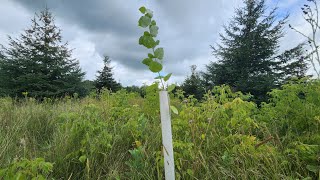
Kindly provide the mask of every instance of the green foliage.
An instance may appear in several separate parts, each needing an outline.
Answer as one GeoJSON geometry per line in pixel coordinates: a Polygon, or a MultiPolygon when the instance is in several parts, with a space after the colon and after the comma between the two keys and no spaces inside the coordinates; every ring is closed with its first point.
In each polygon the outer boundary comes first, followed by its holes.
{"type": "Polygon", "coordinates": [[[81,97],[84,97],[90,94],[91,93],[96,91],[95,84],[95,82],[90,80],[86,80],[82,82],[83,91],[80,91],[79,93],[81,97]]]}
{"type": "MultiPolygon", "coordinates": [[[[138,93],[129,93],[123,90],[112,93],[106,90],[102,91],[99,99],[90,97],[82,99],[71,98],[57,99],[47,99],[40,104],[31,97],[19,102],[10,98],[0,98],[0,126],[4,128],[0,132],[0,167],[2,173],[11,173],[10,177],[17,176],[19,172],[26,173],[28,168],[37,167],[29,177],[42,176],[47,179],[109,179],[163,179],[163,164],[160,122],[158,83],[145,88],[146,95],[143,99],[138,93]],[[44,166],[45,161],[25,160],[14,161],[15,158],[22,159],[32,159],[39,156],[50,162],[44,166]],[[48,171],[44,171],[47,165],[50,167],[48,171]],[[22,162],[27,166],[21,169],[22,162]]],[[[319,146],[320,82],[312,80],[305,79],[297,81],[293,81],[279,89],[274,89],[270,94],[271,98],[269,103],[264,103],[260,109],[254,102],[247,102],[251,95],[245,95],[240,92],[233,92],[229,86],[217,86],[206,94],[201,102],[191,96],[185,98],[182,92],[177,90],[175,95],[171,94],[171,105],[175,107],[173,111],[178,110],[179,114],[172,114],[173,139],[176,173],[177,179],[217,179],[221,178],[232,179],[297,179],[310,178],[317,179],[319,175],[319,146]]]]}
{"type": "Polygon", "coordinates": [[[282,86],[282,89],[276,89],[270,92],[271,100],[270,104],[263,104],[261,111],[261,118],[267,125],[274,136],[279,136],[279,139],[282,146],[285,147],[285,151],[290,158],[291,161],[295,161],[300,164],[291,168],[299,169],[301,165],[304,167],[308,166],[315,175],[318,173],[313,171],[317,167],[319,167],[320,147],[320,121],[319,117],[320,111],[319,106],[320,108],[320,86],[319,81],[317,81],[306,79],[301,79],[303,80],[292,81],[288,84],[282,86]]]}
{"type": "Polygon", "coordinates": [[[6,179],[15,179],[19,180],[22,179],[43,180],[47,179],[48,175],[52,172],[53,166],[53,164],[45,161],[43,158],[35,158],[37,159],[31,160],[26,159],[16,160],[7,167],[3,169],[0,169],[0,177],[6,179]]]}
{"type": "MultiPolygon", "coordinates": [[[[172,127],[176,175],[177,179],[319,179],[320,167],[320,81],[301,78],[304,70],[303,64],[296,69],[288,69],[296,66],[290,61],[299,62],[300,50],[287,51],[276,59],[288,63],[283,66],[277,66],[279,71],[286,69],[289,73],[296,74],[297,78],[277,89],[273,89],[269,94],[270,99],[259,106],[254,102],[250,102],[253,95],[236,91],[240,86],[221,85],[210,88],[200,102],[196,94],[185,97],[183,91],[172,85],[165,87],[164,83],[171,77],[171,73],[167,75],[160,74],[164,55],[163,48],[157,48],[159,41],[155,39],[159,29],[153,19],[152,11],[141,6],[140,11],[143,15],[138,22],[140,26],[148,29],[139,40],[140,44],[153,50],[143,62],[151,71],[158,72],[158,82],[146,87],[128,87],[124,90],[115,91],[110,88],[102,88],[98,99],[95,91],[88,97],[79,100],[77,92],[60,99],[45,97],[41,103],[34,98],[34,92],[22,91],[23,99],[0,98],[0,178],[7,179],[164,179],[163,149],[161,139],[159,103],[159,83],[169,92],[172,112],[172,127]]],[[[263,1],[245,1],[249,9],[257,11],[260,16],[264,11],[263,1]]],[[[229,75],[230,68],[221,64],[216,64],[212,66],[220,76],[227,71],[224,81],[234,77],[229,75]]],[[[270,58],[277,43],[273,41],[263,56],[266,59],[270,58]]],[[[273,78],[260,73],[253,82],[263,79],[273,81],[273,78]]],[[[0,61],[0,77],[2,68],[6,68],[7,61],[0,61]]],[[[255,16],[248,16],[248,23],[255,24],[255,16]]],[[[276,83],[280,84],[289,80],[285,75],[276,83]]],[[[88,92],[92,87],[92,82],[86,82],[88,92]]],[[[275,27],[275,36],[279,35],[276,27],[281,28],[281,23],[275,27]]],[[[248,46],[253,42],[240,38],[248,46]]],[[[265,22],[272,21],[272,12],[265,22]]],[[[266,39],[255,43],[269,43],[266,39]]],[[[193,71],[193,78],[199,78],[193,71]]],[[[237,26],[233,26],[235,31],[239,31],[237,26]]],[[[261,26],[271,25],[263,22],[261,26]]],[[[256,27],[262,31],[263,27],[256,27]]],[[[4,58],[0,52],[0,58],[4,58]]]]}
{"type": "Polygon", "coordinates": [[[132,172],[132,174],[128,174],[134,177],[141,178],[145,177],[144,176],[139,174],[140,171],[146,168],[146,164],[145,162],[146,158],[144,152],[145,151],[143,147],[141,146],[137,146],[139,147],[132,149],[134,150],[129,150],[131,157],[126,163],[130,168],[132,172]]]}
{"type": "Polygon", "coordinates": [[[204,72],[203,77],[208,90],[215,86],[225,84],[229,85],[236,91],[241,91],[245,93],[251,93],[255,102],[260,103],[267,100],[267,93],[272,89],[277,87],[290,77],[302,77],[305,75],[307,63],[303,56],[302,44],[281,54],[278,55],[280,39],[284,36],[283,29],[286,23],[288,17],[278,20],[278,16],[276,13],[276,8],[268,12],[264,0],[259,0],[255,1],[249,0],[244,0],[244,7],[236,9],[236,15],[233,17],[228,26],[224,26],[224,33],[220,34],[220,39],[221,43],[213,47],[213,53],[220,61],[212,63],[207,66],[206,72],[204,72]]]}
{"type": "Polygon", "coordinates": [[[159,28],[156,24],[156,21],[152,19],[154,13],[150,10],[145,8],[146,7],[142,7],[138,10],[144,15],[139,19],[138,24],[140,27],[145,28],[149,27],[147,32],[146,30],[143,35],[139,38],[139,44],[149,49],[152,49],[152,53],[148,53],[148,58],[143,59],[142,63],[147,66],[148,66],[149,70],[154,73],[158,73],[159,75],[157,79],[159,79],[161,83],[163,91],[165,89],[166,89],[164,82],[168,81],[171,76],[171,73],[169,74],[164,77],[160,75],[161,70],[162,71],[163,67],[164,49],[160,47],[156,48],[159,45],[160,41],[155,39],[157,37],[159,28]]]}
{"type": "Polygon", "coordinates": [[[0,63],[0,94],[2,90],[4,94],[13,97],[23,97],[22,92],[28,92],[28,96],[35,97],[40,99],[46,97],[61,97],[67,94],[71,95],[75,93],[79,93],[83,91],[83,88],[81,82],[84,75],[79,66],[79,62],[71,57],[73,52],[67,48],[67,44],[62,43],[61,30],[55,25],[53,15],[46,9],[38,15],[36,14],[32,20],[32,24],[31,28],[27,29],[21,34],[20,38],[15,39],[9,36],[9,42],[8,47],[4,47],[1,51],[3,57],[0,63]]]}
{"type": "Polygon", "coordinates": [[[141,97],[145,97],[146,95],[146,86],[140,86],[142,87],[134,86],[128,86],[124,88],[126,91],[130,93],[131,92],[138,93],[141,97]]]}
{"type": "MultiPolygon", "coordinates": [[[[142,97],[137,93],[127,92],[123,90],[112,93],[106,89],[102,91],[99,98],[91,97],[83,98],[45,99],[42,103],[38,103],[35,99],[26,97],[22,102],[9,98],[0,99],[0,133],[0,161],[1,177],[5,173],[8,180],[20,173],[33,172],[25,175],[30,179],[41,175],[44,179],[164,179],[163,162],[160,122],[158,83],[145,87],[146,96],[142,97]],[[35,157],[42,157],[42,160],[27,160],[35,157]]],[[[263,103],[260,108],[253,102],[249,102],[250,96],[239,92],[233,92],[229,86],[217,86],[206,93],[200,102],[192,96],[185,97],[180,90],[170,94],[171,105],[178,110],[178,114],[172,113],[172,126],[176,176],[179,179],[315,179],[319,178],[320,129],[320,85],[319,81],[305,79],[290,82],[279,89],[274,89],[270,94],[271,100],[267,103],[263,103]]]]}

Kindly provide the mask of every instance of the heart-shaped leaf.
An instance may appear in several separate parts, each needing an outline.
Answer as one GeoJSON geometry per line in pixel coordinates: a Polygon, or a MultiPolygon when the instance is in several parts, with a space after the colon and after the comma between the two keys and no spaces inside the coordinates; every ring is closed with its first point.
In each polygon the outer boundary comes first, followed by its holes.
{"type": "Polygon", "coordinates": [[[148,58],[146,58],[141,62],[144,64],[148,66],[150,65],[150,62],[152,62],[152,59],[148,58]]]}
{"type": "Polygon", "coordinates": [[[163,59],[164,55],[164,49],[162,48],[157,48],[155,51],[154,56],[155,54],[155,57],[161,60],[163,59]]]}
{"type": "Polygon", "coordinates": [[[139,40],[139,44],[144,46],[148,48],[149,49],[154,48],[156,45],[156,43],[152,36],[144,35],[140,37],[139,40]]]}
{"type": "Polygon", "coordinates": [[[158,26],[154,25],[152,25],[148,28],[150,29],[150,34],[154,37],[156,37],[158,33],[158,28],[159,30],[158,26]]]}
{"type": "Polygon", "coordinates": [[[143,16],[140,18],[138,24],[139,22],[139,26],[144,27],[144,28],[149,26],[151,22],[151,18],[145,15],[146,16],[143,16]]]}
{"type": "Polygon", "coordinates": [[[160,72],[162,69],[162,64],[158,63],[160,62],[155,61],[151,61],[149,65],[149,68],[152,72],[157,73],[155,72],[160,72]]]}

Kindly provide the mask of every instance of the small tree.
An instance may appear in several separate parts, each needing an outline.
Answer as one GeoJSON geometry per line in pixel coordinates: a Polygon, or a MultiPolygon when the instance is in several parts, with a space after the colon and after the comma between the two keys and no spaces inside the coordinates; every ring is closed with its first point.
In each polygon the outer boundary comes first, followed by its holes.
{"type": "Polygon", "coordinates": [[[67,47],[67,43],[63,44],[62,42],[61,31],[54,23],[54,18],[47,8],[39,14],[36,14],[32,20],[32,26],[21,34],[20,38],[14,39],[9,36],[9,43],[8,47],[2,46],[2,51],[3,59],[0,64],[0,69],[1,81],[0,88],[4,90],[8,95],[15,96],[22,96],[22,92],[28,92],[29,96],[40,98],[45,97],[60,97],[69,94],[78,93],[81,88],[81,82],[84,75],[79,66],[79,62],[76,60],[71,58],[71,52],[67,47]]]}
{"type": "Polygon", "coordinates": [[[197,66],[196,65],[192,65],[191,68],[191,75],[185,79],[185,80],[181,86],[186,95],[194,95],[195,98],[199,100],[202,98],[205,91],[204,87],[203,86],[201,78],[199,73],[197,72],[196,71],[197,66]]]}
{"type": "Polygon", "coordinates": [[[120,83],[116,82],[113,77],[112,68],[110,64],[111,61],[109,57],[108,56],[104,56],[104,61],[103,59],[104,65],[102,71],[97,71],[98,75],[95,82],[95,86],[99,93],[104,88],[105,88],[109,90],[114,91],[114,92],[120,89],[121,87],[120,83]]]}

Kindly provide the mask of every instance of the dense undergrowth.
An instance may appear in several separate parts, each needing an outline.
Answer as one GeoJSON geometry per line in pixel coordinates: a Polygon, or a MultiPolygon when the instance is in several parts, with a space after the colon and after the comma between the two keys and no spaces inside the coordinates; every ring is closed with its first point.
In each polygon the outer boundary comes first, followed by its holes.
{"type": "MultiPolygon", "coordinates": [[[[18,101],[10,98],[0,98],[0,179],[28,179],[34,177],[38,179],[163,179],[163,159],[161,149],[161,135],[157,87],[154,85],[147,88],[146,97],[142,98],[137,94],[120,91],[113,93],[104,91],[98,99],[94,94],[84,99],[66,98],[57,100],[47,99],[40,103],[31,98],[27,98],[18,101]]],[[[320,166],[320,81],[305,80],[288,84],[279,89],[273,90],[270,94],[270,102],[262,104],[259,108],[255,103],[247,101],[250,96],[239,93],[232,93],[228,86],[215,87],[212,91],[207,93],[203,101],[199,102],[191,97],[187,98],[183,97],[183,93],[179,91],[171,95],[171,103],[179,109],[179,115],[172,114],[174,149],[175,153],[176,177],[180,179],[318,179],[320,166]]]]}

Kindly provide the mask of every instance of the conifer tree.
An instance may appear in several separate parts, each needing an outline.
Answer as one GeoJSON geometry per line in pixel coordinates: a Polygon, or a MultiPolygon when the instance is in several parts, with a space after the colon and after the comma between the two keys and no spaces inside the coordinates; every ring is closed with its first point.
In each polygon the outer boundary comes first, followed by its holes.
{"type": "MultiPolygon", "coordinates": [[[[280,39],[284,36],[283,28],[286,23],[288,15],[277,22],[278,17],[276,13],[276,8],[268,12],[265,4],[265,0],[244,0],[244,7],[236,9],[236,14],[229,24],[230,25],[224,27],[224,33],[220,35],[221,43],[213,47],[213,53],[220,61],[207,65],[207,70],[203,74],[203,78],[207,87],[212,88],[212,86],[224,84],[230,85],[234,90],[252,94],[256,102],[266,101],[266,93],[280,84],[281,80],[286,78],[294,74],[295,70],[291,71],[284,70],[289,67],[295,69],[306,69],[300,65],[304,66],[307,64],[300,64],[302,55],[300,54],[302,47],[301,45],[285,52],[282,56],[278,55],[280,39]],[[294,56],[294,59],[287,59],[294,56]]],[[[298,76],[304,76],[301,70],[301,74],[298,76]]]]}
{"type": "Polygon", "coordinates": [[[98,75],[95,82],[95,86],[99,93],[104,88],[110,90],[114,92],[120,89],[121,87],[120,83],[116,82],[114,78],[113,77],[112,68],[110,64],[111,62],[109,56],[105,56],[103,60],[104,64],[104,66],[102,70],[97,72],[98,74],[98,75]]]}
{"type": "Polygon", "coordinates": [[[205,92],[205,90],[202,84],[202,82],[200,74],[197,72],[196,71],[197,66],[196,65],[192,65],[191,68],[191,75],[185,79],[185,80],[181,86],[182,90],[186,93],[184,94],[188,96],[191,95],[195,95],[193,96],[200,101],[203,96],[203,95],[205,92]]]}
{"type": "Polygon", "coordinates": [[[71,58],[71,50],[69,50],[66,43],[62,43],[61,30],[55,25],[54,18],[51,12],[47,8],[39,14],[36,14],[32,20],[32,25],[21,34],[19,38],[13,38],[9,36],[9,42],[8,47],[1,46],[4,57],[0,65],[2,83],[0,85],[8,95],[15,96],[22,96],[22,92],[28,92],[28,96],[40,98],[45,97],[60,97],[67,94],[71,95],[80,91],[81,89],[81,82],[84,75],[79,66],[79,62],[75,59],[71,58]]]}

